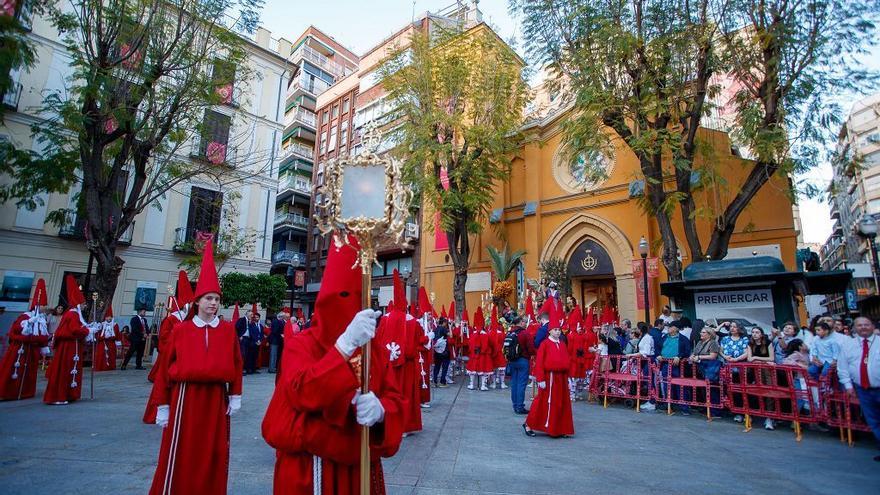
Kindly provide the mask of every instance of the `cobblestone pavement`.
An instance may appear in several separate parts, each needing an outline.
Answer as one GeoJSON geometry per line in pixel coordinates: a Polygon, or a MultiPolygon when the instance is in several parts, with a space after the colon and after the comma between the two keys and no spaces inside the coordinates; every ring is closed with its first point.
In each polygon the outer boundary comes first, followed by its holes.
{"type": "MultiPolygon", "coordinates": [[[[600,405],[577,402],[574,407],[576,435],[570,439],[527,438],[519,428],[524,417],[512,414],[507,391],[471,392],[459,384],[436,390],[432,409],[424,410],[424,432],[406,438],[398,455],[384,461],[389,494],[567,494],[603,493],[638,494],[744,494],[859,494],[880,493],[880,466],[871,459],[876,453],[869,438],[864,438],[852,449],[839,442],[835,433],[806,432],[803,442],[796,442],[792,431],[785,425],[772,432],[757,428],[748,433],[728,419],[708,423],[698,415],[684,417],[634,412],[616,405],[604,410],[600,405]]],[[[143,494],[148,491],[155,465],[161,432],[158,427],[140,423],[149,389],[145,371],[129,370],[101,373],[96,381],[96,398],[64,406],[45,406],[39,399],[46,382],[38,383],[38,398],[14,402],[0,402],[0,493],[7,495],[43,493],[86,494],[143,494]]],[[[260,437],[260,424],[273,387],[273,374],[245,376],[243,408],[233,419],[229,494],[271,494],[274,453],[260,437]]],[[[84,380],[87,398],[89,381],[84,380]]]]}

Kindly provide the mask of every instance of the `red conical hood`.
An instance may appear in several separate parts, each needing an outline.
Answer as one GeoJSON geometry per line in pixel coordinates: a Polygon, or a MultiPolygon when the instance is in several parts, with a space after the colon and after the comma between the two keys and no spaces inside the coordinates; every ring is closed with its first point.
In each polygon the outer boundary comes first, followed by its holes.
{"type": "Polygon", "coordinates": [[[450,304],[449,312],[448,317],[450,320],[455,321],[456,317],[455,305],[455,301],[453,300],[450,304]]]}
{"type": "Polygon", "coordinates": [[[424,286],[419,287],[418,300],[419,308],[422,313],[429,313],[433,315],[434,311],[424,286]]]}
{"type": "Polygon", "coordinates": [[[393,297],[397,307],[405,311],[407,303],[406,294],[405,288],[401,278],[398,270],[394,268],[393,273],[393,297]]]}
{"type": "Polygon", "coordinates": [[[534,310],[532,299],[529,294],[526,298],[525,309],[525,313],[528,318],[532,321],[536,321],[536,316],[534,310]]]}
{"type": "Polygon", "coordinates": [[[304,319],[304,315],[302,309],[303,308],[297,308],[297,319],[303,320],[304,319]]]}
{"type": "Polygon", "coordinates": [[[491,317],[489,330],[492,331],[500,330],[500,323],[499,325],[497,306],[493,305],[491,317]]]}
{"type": "Polygon", "coordinates": [[[551,304],[550,307],[551,310],[550,315],[550,328],[561,328],[564,324],[564,315],[561,310],[557,304],[551,304]]]}
{"type": "Polygon", "coordinates": [[[568,331],[576,331],[582,324],[583,316],[580,308],[577,304],[569,314],[567,319],[568,331]]]}
{"type": "Polygon", "coordinates": [[[109,317],[113,317],[114,315],[113,316],[112,304],[108,303],[108,304],[105,310],[104,316],[105,318],[109,316],[109,317]]]}
{"type": "Polygon", "coordinates": [[[468,325],[470,324],[469,317],[467,309],[462,310],[462,314],[461,321],[467,323],[468,325]]]}
{"type": "Polygon", "coordinates": [[[239,304],[240,303],[236,302],[234,308],[232,316],[232,320],[233,322],[237,322],[240,318],[239,304]]]}
{"type": "Polygon", "coordinates": [[[193,302],[193,293],[192,286],[188,278],[187,272],[183,270],[179,270],[176,297],[177,303],[180,307],[193,302]]]}
{"type": "Polygon", "coordinates": [[[539,310],[539,315],[543,313],[547,313],[551,318],[551,324],[554,313],[556,305],[552,303],[552,298],[546,298],[543,303],[539,310]]]}
{"type": "Polygon", "coordinates": [[[197,302],[200,298],[209,293],[216,293],[222,296],[221,290],[214,260],[213,243],[212,239],[205,240],[202,256],[202,261],[201,268],[195,291],[193,300],[197,302]]]}
{"type": "Polygon", "coordinates": [[[258,313],[258,310],[257,303],[252,303],[252,309],[251,313],[254,314],[258,313]]]}
{"type": "Polygon", "coordinates": [[[476,311],[475,310],[474,322],[473,324],[475,329],[482,330],[485,326],[485,319],[481,307],[478,307],[476,311]]]}
{"type": "Polygon", "coordinates": [[[354,237],[349,236],[348,244],[337,245],[336,238],[331,242],[323,278],[314,307],[312,333],[324,345],[328,347],[334,344],[338,336],[342,334],[357,312],[362,309],[362,274],[360,266],[357,264],[359,245],[354,237]]]}
{"type": "Polygon", "coordinates": [[[395,305],[394,300],[390,300],[387,305],[386,308],[386,313],[390,313],[390,312],[395,310],[395,305]]]}
{"type": "Polygon", "coordinates": [[[68,307],[72,308],[85,302],[85,299],[76,281],[72,275],[68,274],[65,280],[68,307]]]}
{"type": "Polygon", "coordinates": [[[422,317],[421,316],[425,313],[420,312],[418,307],[414,304],[409,305],[409,313],[412,317],[417,319],[422,317]]]}
{"type": "Polygon", "coordinates": [[[44,279],[40,278],[37,282],[35,290],[30,307],[30,311],[32,311],[38,306],[43,307],[47,306],[47,298],[46,287],[44,279]]]}
{"type": "Polygon", "coordinates": [[[448,314],[447,316],[445,305],[443,305],[441,309],[441,314],[440,316],[444,318],[448,318],[448,314]]]}

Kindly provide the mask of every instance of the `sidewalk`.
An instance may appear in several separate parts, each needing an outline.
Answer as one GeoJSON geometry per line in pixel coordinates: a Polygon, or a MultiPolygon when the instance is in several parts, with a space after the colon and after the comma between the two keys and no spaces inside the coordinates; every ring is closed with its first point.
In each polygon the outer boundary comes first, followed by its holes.
{"type": "MultiPolygon", "coordinates": [[[[772,432],[757,428],[748,434],[730,420],[719,420],[709,424],[699,416],[684,417],[635,412],[615,406],[604,410],[596,404],[575,403],[575,436],[569,439],[527,438],[519,426],[525,417],[512,414],[508,391],[471,392],[459,384],[436,390],[432,409],[423,410],[424,431],[404,439],[400,452],[384,463],[389,494],[668,494],[782,493],[805,494],[868,494],[880,486],[880,466],[871,459],[875,453],[869,440],[850,448],[839,442],[834,434],[807,432],[801,443],[785,425],[772,432]]],[[[41,376],[38,397],[24,401],[0,402],[0,491],[5,495],[42,493],[89,494],[146,494],[151,482],[162,430],[140,422],[149,389],[145,371],[130,370],[98,373],[95,401],[86,400],[67,406],[45,406],[40,400],[45,383],[41,376]]],[[[234,495],[271,494],[274,453],[260,436],[260,425],[274,385],[274,375],[265,373],[245,377],[242,411],[233,418],[229,494],[234,495]]],[[[89,382],[87,371],[83,394],[88,398],[89,382]]]]}

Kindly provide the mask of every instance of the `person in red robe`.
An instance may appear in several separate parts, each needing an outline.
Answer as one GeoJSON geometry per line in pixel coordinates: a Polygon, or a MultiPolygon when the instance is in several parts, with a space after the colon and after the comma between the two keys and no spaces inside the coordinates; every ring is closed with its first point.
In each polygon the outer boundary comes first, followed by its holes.
{"type": "MultiPolygon", "coordinates": [[[[318,493],[349,495],[359,494],[361,425],[370,427],[370,494],[385,494],[381,457],[390,457],[397,452],[402,438],[404,418],[403,401],[388,360],[388,350],[380,344],[390,338],[377,332],[376,323],[379,313],[369,309],[361,310],[361,271],[357,264],[357,242],[350,238],[350,244],[341,244],[335,239],[330,249],[310,328],[286,340],[282,357],[282,371],[262,424],[263,437],[276,451],[273,490],[274,495],[301,495],[318,493]],[[370,392],[362,395],[359,390],[361,358],[360,346],[370,344],[370,392]]],[[[395,301],[395,313],[405,307],[405,299],[395,301]]]]}
{"type": "Polygon", "coordinates": [[[497,313],[497,307],[493,306],[493,310],[491,318],[490,333],[493,343],[493,353],[492,358],[494,371],[491,388],[507,389],[505,382],[507,364],[507,360],[503,352],[503,346],[506,333],[503,326],[500,324],[497,313]]]}
{"type": "Polygon", "coordinates": [[[83,368],[82,359],[86,344],[86,339],[92,333],[81,312],[81,308],[85,303],[85,299],[72,275],[68,275],[65,281],[69,310],[65,312],[54,334],[54,352],[46,373],[48,382],[43,399],[45,404],[60,405],[79,400],[81,396],[83,368]]]}
{"type": "Polygon", "coordinates": [[[381,319],[377,333],[377,339],[389,365],[389,372],[402,396],[403,430],[406,434],[421,431],[422,427],[420,401],[421,385],[417,355],[420,331],[412,316],[406,313],[406,298],[404,286],[396,269],[393,274],[393,288],[394,300],[389,303],[386,315],[381,319]]]}
{"type": "MultiPolygon", "coordinates": [[[[148,376],[148,380],[153,383],[155,382],[155,375],[159,372],[163,360],[161,352],[163,347],[166,347],[170,340],[171,332],[176,324],[184,321],[188,310],[193,298],[192,286],[190,282],[186,271],[180,270],[178,274],[178,279],[175,294],[169,296],[167,305],[168,313],[160,324],[157,349],[158,357],[152,364],[148,376]]],[[[145,413],[144,421],[149,424],[155,423],[155,406],[153,406],[149,421],[147,418],[149,416],[145,413]]]]}
{"type": "Polygon", "coordinates": [[[193,494],[216,495],[226,494],[229,462],[230,417],[241,408],[243,362],[240,354],[237,335],[231,322],[221,321],[217,315],[220,303],[221,293],[214,262],[212,240],[205,241],[200,275],[194,295],[194,303],[185,320],[175,326],[166,349],[166,371],[157,372],[155,384],[160,392],[155,423],[164,428],[157,464],[150,491],[151,495],[193,494]]]}
{"type": "Polygon", "coordinates": [[[430,408],[431,393],[430,382],[433,360],[433,352],[432,345],[434,337],[433,329],[435,328],[434,311],[423,285],[419,291],[418,311],[413,307],[411,312],[412,316],[418,320],[417,322],[422,331],[424,338],[420,338],[420,345],[418,349],[419,357],[418,357],[420,372],[420,399],[421,407],[426,408],[430,408]]]}
{"type": "Polygon", "coordinates": [[[45,317],[47,300],[44,281],[41,277],[38,281],[29,311],[21,314],[13,323],[8,332],[9,345],[0,363],[0,400],[16,400],[34,397],[36,392],[36,384],[41,355],[47,355],[49,350],[48,345],[49,335],[47,321],[45,317]]]}
{"type": "Polygon", "coordinates": [[[480,390],[484,391],[489,390],[487,383],[489,375],[493,373],[494,369],[492,356],[493,352],[494,343],[492,338],[485,326],[485,320],[481,308],[478,307],[474,316],[474,328],[469,341],[469,345],[471,350],[471,359],[469,363],[472,372],[468,387],[469,390],[474,390],[474,377],[479,377],[480,381],[480,390]]]}
{"type": "Polygon", "coordinates": [[[567,336],[568,341],[567,345],[570,357],[569,380],[569,389],[572,402],[576,401],[578,392],[586,386],[586,382],[588,366],[588,356],[591,363],[594,355],[590,350],[587,337],[584,328],[579,322],[567,336]]]}
{"type": "Polygon", "coordinates": [[[95,336],[96,342],[93,367],[95,372],[116,370],[117,344],[120,340],[120,334],[118,325],[113,318],[112,306],[109,303],[105,312],[105,319],[99,326],[95,336]]]}
{"type": "Polygon", "coordinates": [[[461,364],[461,373],[469,377],[470,378],[472,374],[469,370],[470,352],[469,342],[470,338],[470,326],[468,310],[463,308],[459,325],[459,331],[460,335],[459,340],[459,348],[458,353],[461,364]]]}
{"type": "Polygon", "coordinates": [[[548,338],[544,340],[538,350],[535,368],[535,372],[538,388],[538,393],[531,405],[526,421],[522,426],[527,436],[535,436],[535,431],[541,431],[552,437],[562,437],[574,434],[571,402],[567,388],[568,382],[568,372],[571,364],[568,350],[565,343],[560,339],[561,333],[561,325],[553,324],[548,338]]]}

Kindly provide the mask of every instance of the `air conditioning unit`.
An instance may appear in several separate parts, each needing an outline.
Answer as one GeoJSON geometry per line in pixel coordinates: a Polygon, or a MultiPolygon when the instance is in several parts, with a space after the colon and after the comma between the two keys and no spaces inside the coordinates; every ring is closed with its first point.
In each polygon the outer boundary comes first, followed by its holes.
{"type": "Polygon", "coordinates": [[[406,223],[406,238],[417,239],[419,238],[419,225],[416,223],[406,223]]]}

